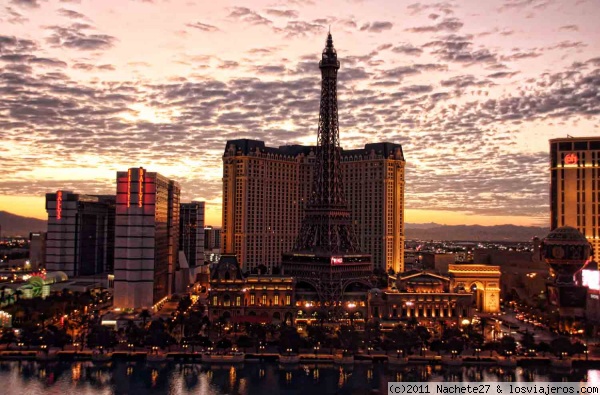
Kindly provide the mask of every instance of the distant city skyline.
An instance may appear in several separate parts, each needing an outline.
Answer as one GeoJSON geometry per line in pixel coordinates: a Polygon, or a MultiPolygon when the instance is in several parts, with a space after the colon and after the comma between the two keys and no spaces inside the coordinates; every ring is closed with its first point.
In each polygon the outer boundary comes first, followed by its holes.
{"type": "Polygon", "coordinates": [[[406,161],[406,219],[407,223],[549,225],[549,139],[568,136],[582,137],[598,135],[600,60],[600,9],[593,1],[517,0],[480,2],[475,0],[437,2],[344,0],[321,3],[306,0],[200,3],[185,1],[117,1],[87,2],[47,0],[13,0],[0,5],[0,92],[0,135],[4,143],[0,150],[0,210],[45,219],[44,194],[68,189],[81,194],[115,194],[115,171],[139,165],[180,182],[183,201],[206,201],[206,224],[221,226],[222,151],[226,141],[233,138],[255,138],[275,145],[316,143],[320,81],[315,50],[323,46],[329,24],[334,32],[339,59],[340,141],[345,149],[359,148],[372,141],[386,141],[402,144],[406,161]]]}

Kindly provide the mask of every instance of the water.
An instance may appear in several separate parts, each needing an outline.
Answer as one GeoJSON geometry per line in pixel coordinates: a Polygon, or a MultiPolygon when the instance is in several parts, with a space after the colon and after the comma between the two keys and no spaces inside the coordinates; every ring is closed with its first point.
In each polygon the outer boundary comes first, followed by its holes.
{"type": "Polygon", "coordinates": [[[369,365],[356,365],[352,368],[342,368],[329,365],[301,365],[295,368],[282,368],[273,363],[248,363],[236,366],[225,365],[215,366],[169,363],[154,364],[118,362],[100,365],[89,362],[63,363],[58,362],[46,364],[26,361],[0,362],[0,395],[22,395],[53,394],[58,395],[141,394],[261,395],[331,394],[348,395],[371,394],[375,388],[387,395],[386,384],[390,381],[579,381],[600,382],[600,371],[575,371],[568,375],[555,374],[544,368],[457,367],[453,368],[423,366],[389,367],[383,364],[369,365]]]}

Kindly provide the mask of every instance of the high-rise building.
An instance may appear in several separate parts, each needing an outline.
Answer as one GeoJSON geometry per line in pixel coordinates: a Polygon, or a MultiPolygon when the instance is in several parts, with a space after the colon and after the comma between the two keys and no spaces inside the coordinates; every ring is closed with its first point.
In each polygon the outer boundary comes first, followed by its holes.
{"type": "Polygon", "coordinates": [[[114,258],[115,196],[77,194],[70,191],[59,190],[55,193],[46,193],[46,210],[48,214],[48,229],[46,239],[46,270],[51,271],[63,271],[69,276],[91,275],[113,271],[114,258]]]}
{"type": "Polygon", "coordinates": [[[206,226],[204,229],[204,246],[205,250],[212,250],[220,248],[221,228],[216,228],[212,226],[206,226]]]}
{"type": "Polygon", "coordinates": [[[550,188],[551,230],[564,226],[570,226],[580,231],[592,245],[594,258],[600,257],[600,137],[590,137],[570,138],[550,139],[551,184],[550,188]]]}
{"type": "Polygon", "coordinates": [[[179,237],[180,188],[178,183],[154,172],[149,172],[140,167],[117,173],[117,194],[114,283],[114,306],[121,308],[150,308],[163,300],[172,292],[174,285],[174,273],[177,261],[179,237]]]}
{"type": "MultiPolygon", "coordinates": [[[[187,262],[191,278],[195,280],[196,268],[204,264],[205,228],[204,229],[205,207],[205,202],[194,201],[190,203],[181,203],[180,208],[179,248],[183,253],[187,262]]],[[[180,268],[184,268],[180,258],[180,268]]]]}
{"type": "Polygon", "coordinates": [[[46,257],[46,232],[31,232],[29,236],[29,242],[30,240],[29,249],[29,269],[36,271],[41,267],[45,267],[46,257]]]}
{"type": "MultiPolygon", "coordinates": [[[[313,169],[315,161],[315,147],[305,146],[283,146],[278,148],[266,147],[263,141],[243,139],[228,141],[223,158],[224,169],[223,182],[223,223],[222,238],[225,251],[236,253],[243,271],[250,271],[263,264],[269,268],[279,265],[282,253],[292,249],[304,214],[304,206],[310,197],[313,180],[313,169]]],[[[392,269],[396,272],[404,272],[404,175],[405,163],[401,146],[393,143],[366,144],[363,149],[341,150],[341,168],[346,197],[350,210],[356,235],[363,251],[372,255],[374,266],[383,269],[392,269]]]]}

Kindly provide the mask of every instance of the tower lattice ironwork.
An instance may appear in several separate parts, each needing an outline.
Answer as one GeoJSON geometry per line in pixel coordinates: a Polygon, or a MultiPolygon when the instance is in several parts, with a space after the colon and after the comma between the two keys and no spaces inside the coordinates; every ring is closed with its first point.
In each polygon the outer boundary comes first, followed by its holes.
{"type": "Polygon", "coordinates": [[[313,190],[309,201],[305,208],[305,216],[293,251],[283,254],[283,269],[285,274],[295,276],[299,282],[303,281],[312,285],[316,290],[322,305],[338,313],[342,307],[344,290],[350,283],[362,283],[368,286],[373,269],[370,255],[361,253],[359,244],[353,228],[351,214],[347,203],[342,180],[341,167],[341,150],[339,140],[338,107],[337,98],[337,74],[340,66],[330,33],[319,65],[322,76],[318,136],[313,177],[313,190]]]}

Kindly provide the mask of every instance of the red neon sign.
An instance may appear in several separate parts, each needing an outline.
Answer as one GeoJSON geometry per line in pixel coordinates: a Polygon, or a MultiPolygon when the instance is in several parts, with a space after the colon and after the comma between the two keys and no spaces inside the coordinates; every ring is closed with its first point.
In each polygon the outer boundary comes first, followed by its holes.
{"type": "Polygon", "coordinates": [[[138,206],[141,207],[143,206],[143,192],[144,174],[144,170],[143,168],[139,168],[138,179],[139,177],[138,184],[138,206]]]}
{"type": "Polygon", "coordinates": [[[56,206],[56,216],[57,220],[60,220],[62,217],[62,199],[63,201],[62,195],[62,191],[57,191],[56,196],[57,205],[56,206]]]}
{"type": "Polygon", "coordinates": [[[564,156],[564,163],[568,165],[575,164],[577,164],[578,160],[578,158],[576,154],[574,153],[570,153],[564,156]]]}
{"type": "Polygon", "coordinates": [[[343,263],[343,258],[341,257],[331,257],[331,264],[334,265],[339,265],[343,263]]]}
{"type": "Polygon", "coordinates": [[[131,169],[128,170],[127,190],[127,207],[130,207],[131,201],[131,169]]]}

